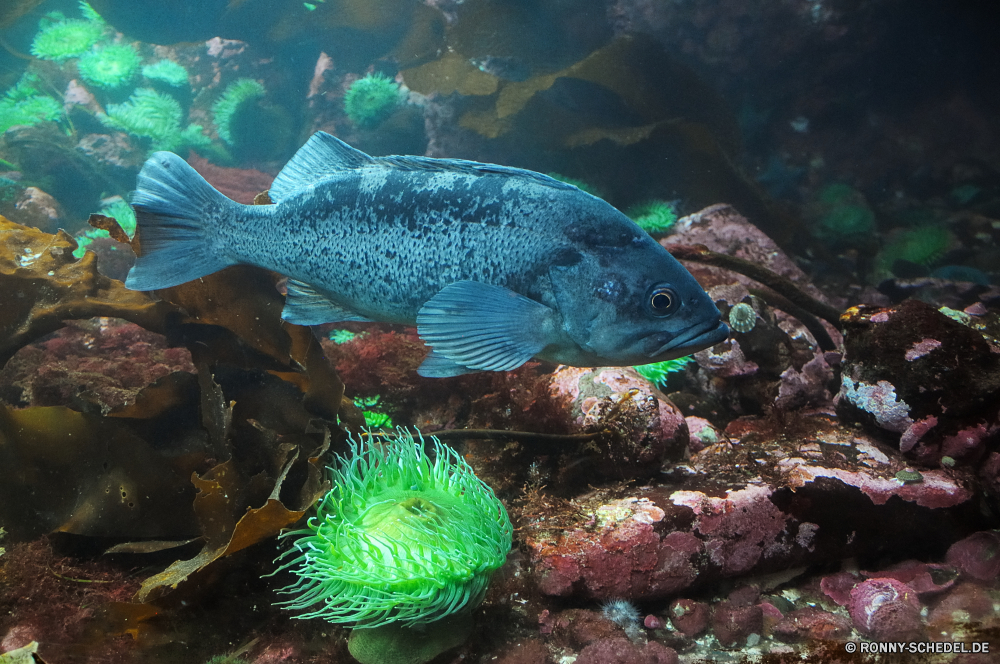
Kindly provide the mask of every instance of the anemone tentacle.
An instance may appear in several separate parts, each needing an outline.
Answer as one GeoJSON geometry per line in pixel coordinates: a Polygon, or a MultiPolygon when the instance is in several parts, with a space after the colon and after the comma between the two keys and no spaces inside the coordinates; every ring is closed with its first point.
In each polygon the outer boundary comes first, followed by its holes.
{"type": "Polygon", "coordinates": [[[512,526],[501,502],[458,453],[432,437],[434,460],[425,453],[423,436],[417,442],[409,432],[401,429],[386,444],[350,441],[352,451],[331,470],[333,487],[319,503],[316,516],[309,518],[306,528],[284,535],[297,538],[290,549],[279,557],[279,570],[290,569],[300,578],[279,592],[297,597],[278,604],[287,608],[306,611],[296,617],[355,623],[355,628],[374,628],[397,622],[405,626],[428,623],[479,604],[483,600],[492,572],[503,564],[512,542],[512,526]]]}

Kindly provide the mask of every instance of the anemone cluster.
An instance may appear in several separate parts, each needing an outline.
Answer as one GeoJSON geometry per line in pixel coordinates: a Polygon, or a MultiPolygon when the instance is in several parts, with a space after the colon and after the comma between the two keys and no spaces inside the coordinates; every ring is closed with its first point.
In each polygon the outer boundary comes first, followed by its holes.
{"type": "Polygon", "coordinates": [[[296,583],[279,591],[297,597],[281,603],[286,608],[305,611],[298,618],[321,618],[334,623],[355,623],[355,628],[372,629],[396,623],[404,627],[430,623],[473,608],[481,602],[493,571],[504,563],[512,542],[512,527],[503,505],[458,453],[433,438],[433,459],[425,452],[425,440],[400,429],[384,443],[351,441],[350,453],[332,471],[332,489],[318,504],[316,515],[310,519],[305,529],[285,535],[294,539],[293,546],[278,559],[292,557],[278,569],[289,569],[299,577],[296,583]]]}

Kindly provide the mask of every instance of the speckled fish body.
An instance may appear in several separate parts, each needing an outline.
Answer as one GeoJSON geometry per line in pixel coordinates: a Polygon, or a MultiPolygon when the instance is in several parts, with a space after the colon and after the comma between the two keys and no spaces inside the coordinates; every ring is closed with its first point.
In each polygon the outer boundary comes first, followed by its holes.
{"type": "Polygon", "coordinates": [[[140,291],[169,287],[238,263],[257,265],[289,276],[288,296],[283,317],[293,323],[312,324],[339,321],[378,321],[417,325],[419,334],[433,349],[420,370],[423,375],[446,376],[480,370],[509,370],[534,357],[579,366],[642,364],[682,356],[723,340],[729,332],[709,297],[685,269],[639,227],[607,203],[576,188],[535,172],[473,162],[412,157],[373,158],[324,133],[315,134],[277,176],[269,192],[274,206],[243,206],[220,195],[175,154],[155,153],[143,167],[134,199],[143,251],[125,284],[140,291]]]}

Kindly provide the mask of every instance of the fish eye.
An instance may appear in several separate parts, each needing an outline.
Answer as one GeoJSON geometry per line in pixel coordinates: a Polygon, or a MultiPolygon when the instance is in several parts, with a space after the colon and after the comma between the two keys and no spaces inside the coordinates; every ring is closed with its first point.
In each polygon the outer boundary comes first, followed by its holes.
{"type": "Polygon", "coordinates": [[[647,301],[651,312],[654,316],[661,317],[669,315],[675,312],[680,305],[680,298],[674,290],[665,286],[654,286],[649,292],[647,301]]]}

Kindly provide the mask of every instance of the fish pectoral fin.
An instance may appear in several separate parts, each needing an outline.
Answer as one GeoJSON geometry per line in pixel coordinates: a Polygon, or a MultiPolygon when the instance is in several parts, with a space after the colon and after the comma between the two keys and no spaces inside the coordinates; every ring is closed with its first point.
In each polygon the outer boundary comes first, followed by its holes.
{"type": "Polygon", "coordinates": [[[425,377],[436,378],[443,378],[456,376],[479,371],[457,363],[439,354],[432,349],[417,370],[418,374],[425,377]]]}
{"type": "Polygon", "coordinates": [[[333,302],[310,285],[300,281],[289,278],[287,282],[287,292],[285,305],[281,315],[282,319],[288,322],[299,325],[315,325],[333,322],[372,322],[372,320],[355,313],[333,302]]]}
{"type": "Polygon", "coordinates": [[[470,371],[508,371],[519,367],[544,349],[550,341],[557,316],[551,308],[503,287],[470,281],[460,281],[448,285],[426,302],[417,315],[417,327],[419,335],[432,349],[435,355],[445,358],[470,371]]]}

